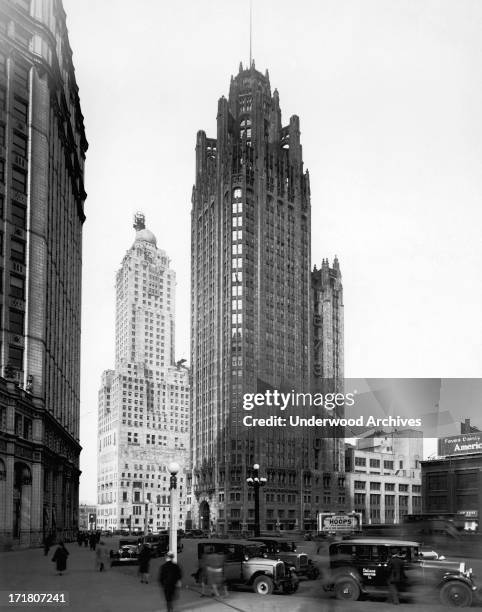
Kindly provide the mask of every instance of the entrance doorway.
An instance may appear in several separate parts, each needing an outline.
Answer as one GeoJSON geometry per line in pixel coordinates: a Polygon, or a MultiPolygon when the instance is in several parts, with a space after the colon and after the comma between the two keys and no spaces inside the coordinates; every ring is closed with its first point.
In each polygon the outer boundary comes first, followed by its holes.
{"type": "Polygon", "coordinates": [[[199,514],[200,528],[204,531],[210,531],[210,509],[208,501],[203,501],[200,505],[199,510],[199,514]]]}

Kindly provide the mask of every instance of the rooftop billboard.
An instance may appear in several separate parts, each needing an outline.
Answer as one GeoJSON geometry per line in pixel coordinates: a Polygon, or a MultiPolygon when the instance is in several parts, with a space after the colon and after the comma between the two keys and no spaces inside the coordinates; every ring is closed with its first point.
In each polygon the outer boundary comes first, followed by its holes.
{"type": "Polygon", "coordinates": [[[478,453],[482,453],[482,433],[478,433],[462,434],[449,437],[441,438],[438,441],[438,454],[441,456],[452,456],[478,453]]]}

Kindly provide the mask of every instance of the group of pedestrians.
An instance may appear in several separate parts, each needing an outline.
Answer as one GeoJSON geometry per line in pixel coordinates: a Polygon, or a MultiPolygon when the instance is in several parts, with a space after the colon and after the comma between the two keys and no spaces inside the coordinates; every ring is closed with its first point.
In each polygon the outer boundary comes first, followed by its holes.
{"type": "MultiPolygon", "coordinates": [[[[173,552],[169,551],[166,555],[165,562],[161,565],[158,576],[158,581],[166,599],[167,612],[172,612],[174,603],[178,595],[181,586],[182,570],[175,560],[175,556],[173,552]]],[[[149,581],[149,575],[151,556],[151,550],[148,545],[143,544],[138,555],[140,582],[147,584],[149,581]]]]}
{"type": "MultiPolygon", "coordinates": [[[[173,612],[173,607],[181,586],[182,570],[175,560],[174,552],[169,551],[164,562],[159,569],[158,581],[166,599],[167,612],[173,612]]],[[[106,571],[110,564],[110,553],[104,541],[100,539],[100,532],[79,532],[77,536],[77,542],[80,547],[89,545],[91,550],[95,552],[95,570],[101,572],[106,571]]],[[[148,584],[151,555],[151,551],[149,545],[143,544],[139,552],[139,573],[141,583],[148,584]]],[[[67,568],[67,561],[69,553],[63,541],[60,540],[51,560],[56,564],[57,575],[63,575],[67,568]]],[[[219,595],[217,585],[222,583],[218,580],[222,573],[222,559],[216,562],[213,558],[207,568],[209,576],[209,583],[213,585],[213,589],[219,595]],[[221,574],[218,573],[221,567],[221,574]]],[[[44,540],[44,555],[48,555],[50,549],[55,543],[55,534],[49,533],[44,540]]]]}
{"type": "Polygon", "coordinates": [[[79,531],[77,535],[77,542],[80,548],[83,544],[86,548],[88,545],[91,550],[95,551],[97,545],[100,541],[101,534],[100,531],[95,531],[87,532],[79,531]]]}

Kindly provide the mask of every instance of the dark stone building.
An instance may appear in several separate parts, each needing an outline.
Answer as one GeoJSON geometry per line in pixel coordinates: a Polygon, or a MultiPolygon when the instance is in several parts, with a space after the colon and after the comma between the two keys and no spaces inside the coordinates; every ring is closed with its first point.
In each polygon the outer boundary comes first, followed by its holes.
{"type": "MultiPolygon", "coordinates": [[[[335,257],[332,268],[327,259],[323,260],[320,269],[314,268],[312,275],[312,349],[313,353],[312,368],[312,391],[323,393],[344,392],[344,338],[343,289],[341,272],[338,259],[335,257]]],[[[310,440],[309,444],[313,454],[311,464],[313,491],[311,504],[312,508],[310,526],[306,516],[303,524],[306,529],[316,529],[313,518],[319,511],[345,511],[348,505],[345,471],[345,433],[343,427],[325,427],[309,429],[310,440]]],[[[344,407],[339,407],[333,415],[323,408],[316,411],[316,416],[344,416],[344,407]]]]}
{"type": "Polygon", "coordinates": [[[461,434],[439,439],[438,458],[421,462],[422,472],[423,514],[456,520],[458,525],[470,530],[479,529],[480,521],[482,514],[482,432],[472,427],[468,421],[461,425],[461,434]]]}
{"type": "Polygon", "coordinates": [[[192,375],[191,475],[193,524],[205,529],[236,531],[253,528],[254,516],[253,492],[245,485],[253,464],[260,464],[260,474],[268,479],[261,496],[261,530],[293,529],[311,525],[316,517],[315,480],[332,471],[332,465],[323,467],[310,428],[247,427],[242,419],[248,414],[259,417],[282,414],[278,408],[263,407],[248,413],[243,406],[243,394],[278,390],[286,392],[310,392],[312,383],[313,343],[311,264],[311,212],[309,176],[303,165],[299,118],[293,115],[283,127],[278,91],[271,92],[269,76],[256,71],[254,63],[245,70],[241,65],[238,75],[231,79],[229,97],[219,99],[216,138],[208,138],[204,132],[198,132],[196,147],[196,180],[192,197],[192,284],[191,353],[192,375]],[[314,468],[315,456],[319,458],[316,474],[314,468]]]}
{"type": "Polygon", "coordinates": [[[63,8],[60,0],[5,0],[0,5],[0,291],[0,541],[5,546],[26,546],[38,544],[50,531],[63,538],[71,537],[77,527],[79,468],[80,311],[83,208],[85,197],[83,171],[87,146],[63,8]]]}

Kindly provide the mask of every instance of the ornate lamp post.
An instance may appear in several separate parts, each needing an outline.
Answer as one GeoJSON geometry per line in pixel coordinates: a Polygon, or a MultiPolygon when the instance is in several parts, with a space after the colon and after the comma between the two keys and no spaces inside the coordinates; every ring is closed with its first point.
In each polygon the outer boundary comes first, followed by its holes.
{"type": "Polygon", "coordinates": [[[177,561],[177,516],[178,502],[177,479],[177,473],[179,472],[180,468],[179,464],[175,461],[168,464],[168,470],[170,473],[170,512],[169,535],[169,545],[170,549],[174,555],[174,560],[177,561]]]}
{"type": "Polygon", "coordinates": [[[254,495],[255,509],[254,507],[255,516],[254,533],[255,537],[260,537],[260,527],[259,504],[259,489],[266,485],[267,479],[263,477],[259,477],[259,464],[253,464],[252,476],[246,479],[248,486],[254,488],[254,495]]]}

